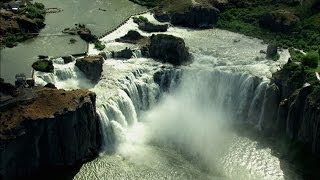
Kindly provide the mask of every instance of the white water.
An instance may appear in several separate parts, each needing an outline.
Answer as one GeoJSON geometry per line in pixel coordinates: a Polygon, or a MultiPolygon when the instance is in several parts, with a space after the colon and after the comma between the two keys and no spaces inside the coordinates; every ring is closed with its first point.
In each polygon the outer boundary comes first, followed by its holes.
{"type": "MultiPolygon", "coordinates": [[[[88,88],[97,93],[97,112],[102,120],[104,138],[103,149],[107,152],[112,151],[112,154],[102,152],[101,157],[83,166],[74,179],[286,179],[299,179],[298,175],[271,153],[271,149],[267,147],[260,147],[259,142],[237,134],[232,127],[236,124],[248,123],[259,128],[265,119],[263,115],[265,95],[272,72],[284,64],[289,56],[287,51],[281,52],[281,59],[276,62],[267,60],[258,51],[266,49],[266,45],[262,44],[260,40],[250,38],[237,34],[221,30],[193,30],[170,27],[168,33],[184,38],[194,58],[194,63],[179,70],[156,62],[151,59],[135,58],[125,61],[109,59],[104,62],[103,75],[98,84],[92,85],[72,63],[63,65],[56,61],[54,74],[46,74],[36,73],[36,82],[42,84],[49,82],[55,83],[58,88],[88,88]],[[160,86],[153,81],[153,76],[156,71],[168,72],[161,75],[162,82],[160,86]],[[168,93],[163,92],[168,83],[172,83],[168,93]],[[240,40],[237,44],[233,40],[240,40]]],[[[101,41],[107,44],[106,52],[122,49],[126,47],[138,48],[132,45],[114,42],[115,39],[124,35],[131,29],[138,30],[136,25],[131,20],[101,41]]],[[[91,44],[89,54],[98,54],[91,44]]],[[[150,14],[145,14],[150,20],[155,21],[150,14]]],[[[142,34],[151,35],[137,30],[142,34]]]]}

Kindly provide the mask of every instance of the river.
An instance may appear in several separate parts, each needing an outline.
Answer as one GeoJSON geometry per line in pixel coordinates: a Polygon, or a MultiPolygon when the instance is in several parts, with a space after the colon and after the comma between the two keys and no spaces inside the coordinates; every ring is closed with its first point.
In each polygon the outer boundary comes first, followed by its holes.
{"type": "Polygon", "coordinates": [[[59,0],[36,0],[42,3],[48,8],[59,8],[63,10],[62,12],[54,14],[47,14],[45,22],[47,26],[41,30],[39,37],[34,38],[26,41],[13,48],[7,48],[1,49],[0,56],[0,77],[9,82],[14,83],[16,73],[24,73],[30,78],[32,70],[31,64],[36,61],[38,55],[59,56],[85,52],[86,48],[86,43],[77,36],[49,36],[47,35],[60,33],[63,29],[74,26],[74,24],[79,23],[87,25],[91,30],[93,34],[100,35],[116,27],[132,14],[143,11],[146,9],[127,0],[97,0],[93,1],[83,0],[73,0],[69,1],[59,0]],[[78,41],[74,44],[70,44],[69,41],[71,37],[78,41]],[[100,8],[106,11],[99,10],[99,8],[100,8]]]}

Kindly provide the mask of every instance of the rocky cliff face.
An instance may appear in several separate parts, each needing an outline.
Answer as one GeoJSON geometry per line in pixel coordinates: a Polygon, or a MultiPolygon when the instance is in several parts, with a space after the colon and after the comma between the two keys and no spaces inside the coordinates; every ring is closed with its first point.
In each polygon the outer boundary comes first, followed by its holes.
{"type": "Polygon", "coordinates": [[[83,162],[97,154],[101,143],[99,128],[99,122],[95,107],[95,94],[86,90],[82,90],[68,91],[44,88],[38,89],[36,88],[33,99],[16,104],[0,113],[1,120],[0,133],[0,179],[11,179],[29,176],[41,169],[62,166],[71,166],[83,162]]]}
{"type": "Polygon", "coordinates": [[[315,155],[320,157],[320,128],[319,124],[320,120],[320,83],[307,84],[303,84],[305,80],[303,69],[301,66],[296,64],[292,62],[288,62],[282,70],[274,74],[274,81],[279,88],[280,98],[281,102],[279,103],[277,115],[276,120],[273,124],[270,129],[274,132],[276,132],[284,134],[292,140],[299,143],[303,144],[308,151],[315,155]]]}

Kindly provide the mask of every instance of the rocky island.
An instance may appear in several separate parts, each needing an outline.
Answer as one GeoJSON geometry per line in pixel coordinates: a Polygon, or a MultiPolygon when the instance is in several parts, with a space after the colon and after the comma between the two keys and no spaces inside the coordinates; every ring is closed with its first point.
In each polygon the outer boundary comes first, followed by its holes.
{"type": "Polygon", "coordinates": [[[45,16],[46,12],[43,4],[37,2],[33,3],[29,1],[10,1],[4,0],[0,2],[0,20],[1,24],[0,31],[0,47],[4,46],[11,47],[16,46],[18,42],[21,42],[38,35],[40,30],[45,27],[45,16]]]}

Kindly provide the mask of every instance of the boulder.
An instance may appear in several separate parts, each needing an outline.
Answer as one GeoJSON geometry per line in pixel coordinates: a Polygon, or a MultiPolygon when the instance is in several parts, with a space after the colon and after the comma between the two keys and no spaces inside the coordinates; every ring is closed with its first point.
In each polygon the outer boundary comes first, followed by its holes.
{"type": "Polygon", "coordinates": [[[122,50],[117,52],[112,51],[112,58],[121,59],[129,59],[133,56],[133,52],[130,48],[126,48],[122,50]]]}
{"type": "Polygon", "coordinates": [[[217,23],[219,16],[219,11],[217,8],[205,6],[200,6],[199,5],[195,6],[189,7],[189,9],[183,12],[176,12],[172,14],[171,15],[171,23],[174,25],[186,27],[195,28],[211,28],[217,23]]]}
{"type": "Polygon", "coordinates": [[[64,64],[67,64],[73,61],[75,59],[70,55],[68,56],[64,56],[60,57],[64,60],[64,64]]]}
{"type": "Polygon", "coordinates": [[[163,34],[159,34],[157,35],[152,35],[150,45],[148,46],[149,52],[150,57],[154,58],[162,62],[166,62],[170,63],[174,65],[180,65],[188,63],[191,60],[190,55],[183,39],[181,38],[170,35],[163,34]]]}
{"type": "Polygon", "coordinates": [[[76,60],[76,64],[75,65],[85,74],[87,78],[94,82],[96,82],[101,79],[100,78],[103,70],[103,57],[99,55],[95,56],[87,56],[83,58],[76,60]]]}
{"type": "Polygon", "coordinates": [[[169,14],[161,11],[155,11],[154,14],[154,18],[160,22],[170,22],[171,17],[170,16],[169,14]]]}
{"type": "Polygon", "coordinates": [[[145,31],[150,33],[151,32],[166,32],[168,28],[168,25],[166,24],[160,25],[159,23],[159,25],[151,23],[152,22],[148,22],[144,23],[140,23],[138,27],[140,30],[145,31]]]}
{"type": "Polygon", "coordinates": [[[278,11],[273,11],[265,14],[260,17],[259,21],[259,25],[263,28],[269,29],[270,30],[274,32],[277,32],[290,33],[295,26],[299,21],[299,18],[294,14],[288,11],[284,10],[276,10],[278,11]]]}
{"type": "Polygon", "coordinates": [[[32,64],[33,69],[37,71],[51,73],[55,70],[54,69],[53,62],[50,60],[40,60],[36,61],[36,62],[32,64]]]}
{"type": "Polygon", "coordinates": [[[274,44],[270,44],[267,46],[266,57],[268,59],[272,59],[276,56],[278,55],[278,51],[277,49],[278,47],[274,44]]]}
{"type": "Polygon", "coordinates": [[[18,91],[16,87],[13,85],[9,83],[4,82],[4,79],[0,78],[0,93],[7,95],[13,96],[17,96],[18,95],[18,91]]]}
{"type": "Polygon", "coordinates": [[[98,40],[97,36],[93,35],[89,29],[85,27],[81,27],[77,32],[77,33],[80,37],[82,39],[87,42],[92,43],[97,41],[98,40]]]}
{"type": "Polygon", "coordinates": [[[57,89],[55,85],[53,83],[49,83],[44,86],[44,87],[52,89],[57,89]]]}
{"type": "Polygon", "coordinates": [[[118,38],[115,40],[116,42],[129,43],[135,44],[139,42],[138,41],[144,38],[146,38],[139,33],[139,32],[133,30],[129,30],[131,31],[128,31],[128,33],[122,37],[118,38]]]}

